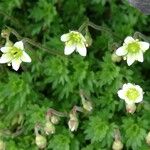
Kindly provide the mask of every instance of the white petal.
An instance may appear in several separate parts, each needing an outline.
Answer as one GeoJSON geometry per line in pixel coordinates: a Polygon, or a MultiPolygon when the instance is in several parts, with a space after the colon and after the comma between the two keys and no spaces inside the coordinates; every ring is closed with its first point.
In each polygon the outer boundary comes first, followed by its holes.
{"type": "Polygon", "coordinates": [[[149,49],[150,44],[147,42],[138,42],[140,45],[141,50],[144,52],[149,49]]]}
{"type": "Polygon", "coordinates": [[[143,100],[143,95],[140,95],[135,102],[136,103],[142,102],[143,100]]]}
{"type": "Polygon", "coordinates": [[[128,89],[133,87],[134,85],[130,83],[126,83],[128,84],[124,84],[122,89],[125,91],[129,90],[128,89]]]}
{"type": "Polygon", "coordinates": [[[121,56],[123,56],[127,54],[127,51],[125,46],[123,46],[119,47],[116,51],[116,55],[121,56]]]}
{"type": "Polygon", "coordinates": [[[87,50],[84,44],[85,43],[80,43],[82,44],[78,44],[76,48],[78,53],[82,56],[86,56],[87,52],[87,50]]]}
{"type": "Polygon", "coordinates": [[[24,51],[23,52],[23,53],[21,57],[21,60],[24,62],[31,62],[31,59],[29,55],[24,51]]]}
{"type": "Polygon", "coordinates": [[[131,36],[129,36],[125,38],[124,42],[127,44],[131,43],[135,41],[131,36]]]}
{"type": "Polygon", "coordinates": [[[143,58],[144,60],[142,51],[137,54],[136,55],[136,60],[140,61],[138,62],[143,62],[143,58]]]}
{"type": "Polygon", "coordinates": [[[132,65],[133,64],[135,60],[135,56],[130,54],[128,54],[127,57],[127,62],[128,66],[132,65]]]}
{"type": "Polygon", "coordinates": [[[138,85],[134,85],[137,90],[138,90],[141,95],[143,95],[143,89],[138,85]]]}
{"type": "Polygon", "coordinates": [[[18,70],[22,61],[19,59],[13,59],[12,62],[12,67],[16,72],[18,70]]]}
{"type": "Polygon", "coordinates": [[[76,48],[74,44],[70,45],[72,44],[66,44],[64,52],[65,55],[70,55],[75,49],[76,48]]]}
{"type": "Polygon", "coordinates": [[[129,105],[131,105],[135,103],[135,101],[130,100],[127,98],[125,98],[125,102],[129,105]]]}
{"type": "Polygon", "coordinates": [[[125,98],[124,91],[125,90],[119,90],[117,93],[120,98],[123,99],[125,98]]]}
{"type": "Polygon", "coordinates": [[[64,33],[61,37],[61,41],[65,42],[69,40],[69,33],[65,34],[64,33]]]}
{"type": "Polygon", "coordinates": [[[12,59],[11,55],[8,53],[4,54],[3,54],[0,59],[0,63],[7,63],[11,61],[12,59]]]}
{"type": "Polygon", "coordinates": [[[18,41],[20,42],[16,42],[14,45],[14,47],[18,48],[19,49],[24,50],[24,46],[22,41],[18,41]]]}
{"type": "Polygon", "coordinates": [[[10,51],[11,47],[1,47],[1,51],[4,53],[6,53],[10,51]]]}

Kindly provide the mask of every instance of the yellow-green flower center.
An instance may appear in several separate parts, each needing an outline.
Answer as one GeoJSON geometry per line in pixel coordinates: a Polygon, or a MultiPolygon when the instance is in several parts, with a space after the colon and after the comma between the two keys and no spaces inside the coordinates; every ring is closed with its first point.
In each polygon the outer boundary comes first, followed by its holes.
{"type": "Polygon", "coordinates": [[[129,43],[127,47],[127,49],[129,53],[134,53],[132,54],[137,53],[140,51],[140,46],[138,42],[131,42],[133,43],[129,43]]]}
{"type": "Polygon", "coordinates": [[[11,55],[14,59],[20,58],[22,55],[23,51],[20,49],[16,47],[12,47],[10,51],[11,55]]]}
{"type": "Polygon", "coordinates": [[[135,88],[131,88],[127,90],[129,91],[126,92],[126,96],[129,100],[134,101],[139,97],[139,93],[137,89],[135,88]]]}
{"type": "Polygon", "coordinates": [[[71,41],[73,43],[78,43],[82,42],[82,38],[80,34],[80,33],[75,32],[71,32],[70,34],[70,38],[69,41],[71,41]]]}

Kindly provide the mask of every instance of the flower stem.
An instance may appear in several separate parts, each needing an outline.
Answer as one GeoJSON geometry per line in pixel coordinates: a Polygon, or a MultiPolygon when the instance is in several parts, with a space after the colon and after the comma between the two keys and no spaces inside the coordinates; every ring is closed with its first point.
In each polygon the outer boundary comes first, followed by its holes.
{"type": "Polygon", "coordinates": [[[65,117],[69,116],[65,113],[59,112],[51,108],[50,107],[47,113],[47,115],[51,115],[50,116],[53,114],[60,117],[65,117]]]}
{"type": "Polygon", "coordinates": [[[150,42],[150,38],[149,38],[141,33],[139,32],[135,32],[133,37],[136,39],[140,38],[147,42],[150,42]]]}
{"type": "Polygon", "coordinates": [[[48,49],[49,48],[45,47],[41,44],[37,42],[36,42],[33,40],[29,38],[24,38],[18,34],[15,30],[7,26],[7,27],[11,32],[12,34],[16,36],[18,40],[21,40],[25,43],[27,43],[31,45],[40,49],[42,49],[47,52],[54,55],[57,55],[65,57],[66,56],[62,55],[64,54],[57,51],[48,49]]]}
{"type": "Polygon", "coordinates": [[[100,26],[93,23],[94,22],[89,21],[88,23],[88,27],[89,26],[95,29],[100,31],[104,31],[110,33],[114,36],[118,38],[120,38],[120,37],[109,29],[110,28],[100,26]]]}

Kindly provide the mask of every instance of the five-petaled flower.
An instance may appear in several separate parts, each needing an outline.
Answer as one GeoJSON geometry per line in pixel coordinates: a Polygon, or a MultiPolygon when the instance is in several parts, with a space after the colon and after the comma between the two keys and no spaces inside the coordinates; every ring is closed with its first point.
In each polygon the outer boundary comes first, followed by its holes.
{"type": "Polygon", "coordinates": [[[82,34],[77,31],[70,31],[69,33],[65,34],[64,33],[61,37],[61,41],[65,42],[65,46],[64,53],[65,55],[69,55],[75,51],[75,50],[82,56],[86,56],[87,52],[86,45],[86,40],[82,34]]]}
{"type": "Polygon", "coordinates": [[[12,64],[12,68],[16,71],[19,69],[21,62],[31,62],[31,59],[29,55],[25,52],[23,42],[21,41],[19,41],[14,44],[15,45],[10,46],[6,46],[1,48],[1,50],[3,53],[1,57],[0,58],[0,63],[8,63],[9,65],[12,64]]]}
{"type": "Polygon", "coordinates": [[[141,102],[143,99],[143,93],[144,95],[142,88],[138,85],[133,84],[129,83],[125,84],[124,84],[121,90],[118,91],[118,95],[121,99],[125,100],[126,104],[130,105],[134,105],[133,104],[141,102]]]}
{"type": "Polygon", "coordinates": [[[143,62],[144,58],[143,57],[143,53],[147,50],[149,49],[149,43],[141,41],[140,41],[137,39],[131,38],[133,37],[129,36],[124,40],[123,46],[119,47],[116,51],[116,55],[120,56],[124,56],[122,57],[126,60],[127,58],[127,62],[128,66],[132,65],[136,60],[140,62],[143,62]]]}

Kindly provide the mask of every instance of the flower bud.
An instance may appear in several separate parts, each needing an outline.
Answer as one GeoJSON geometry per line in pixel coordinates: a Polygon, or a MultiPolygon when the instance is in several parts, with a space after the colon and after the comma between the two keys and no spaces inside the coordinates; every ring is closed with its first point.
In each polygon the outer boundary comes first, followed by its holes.
{"type": "Polygon", "coordinates": [[[5,145],[4,141],[0,140],[0,150],[5,150],[5,145]]]}
{"type": "Polygon", "coordinates": [[[120,62],[121,61],[121,57],[116,55],[114,52],[111,56],[112,61],[115,62],[120,62]]]}
{"type": "Polygon", "coordinates": [[[52,115],[51,118],[51,122],[54,124],[58,124],[59,122],[59,117],[55,115],[52,115]]]}
{"type": "Polygon", "coordinates": [[[1,32],[1,37],[5,38],[9,38],[10,34],[10,30],[8,29],[3,29],[1,32]]]}
{"type": "Polygon", "coordinates": [[[45,137],[39,134],[36,136],[36,137],[35,141],[37,146],[38,146],[39,149],[44,149],[46,146],[47,145],[47,141],[45,137]]]}
{"type": "Polygon", "coordinates": [[[149,132],[146,137],[145,140],[146,138],[146,142],[149,146],[150,144],[150,132],[149,132]]]}
{"type": "Polygon", "coordinates": [[[55,126],[49,121],[47,121],[45,125],[44,130],[47,135],[54,134],[55,132],[55,126]]]}
{"type": "Polygon", "coordinates": [[[112,149],[115,150],[122,150],[123,149],[123,145],[121,141],[119,140],[115,140],[112,146],[112,149]]]}
{"type": "Polygon", "coordinates": [[[92,39],[89,31],[87,31],[85,36],[86,42],[86,47],[88,47],[92,45],[93,40],[92,39]]]}
{"type": "Polygon", "coordinates": [[[83,102],[83,108],[86,110],[90,112],[90,110],[91,112],[93,108],[91,102],[86,100],[84,101],[83,102]]]}
{"type": "Polygon", "coordinates": [[[76,115],[74,114],[70,114],[70,119],[68,123],[69,128],[71,131],[72,132],[77,130],[79,123],[79,122],[76,115]]]}
{"type": "Polygon", "coordinates": [[[126,111],[129,113],[133,114],[136,110],[136,105],[134,104],[126,104],[126,111]]]}

